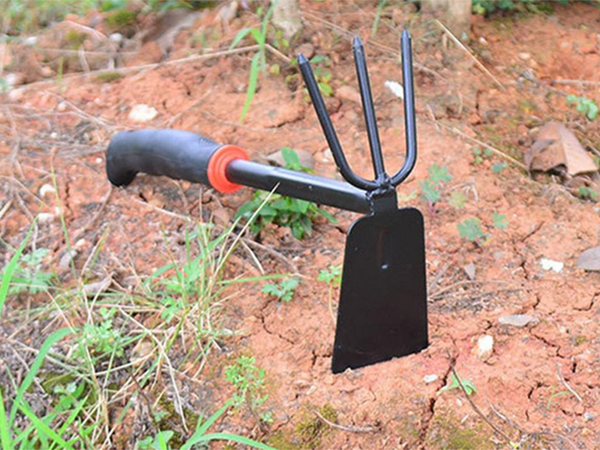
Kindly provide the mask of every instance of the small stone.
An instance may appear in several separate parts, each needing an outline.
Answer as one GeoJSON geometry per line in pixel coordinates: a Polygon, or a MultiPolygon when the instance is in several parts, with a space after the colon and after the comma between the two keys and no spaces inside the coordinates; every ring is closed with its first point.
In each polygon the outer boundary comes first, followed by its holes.
{"type": "Polygon", "coordinates": [[[576,263],[578,267],[584,270],[591,271],[600,271],[600,246],[598,247],[594,247],[586,250],[581,254],[576,263]]]}
{"type": "Polygon", "coordinates": [[[143,104],[139,104],[134,106],[131,111],[128,117],[130,121],[139,122],[146,122],[150,121],[155,118],[158,114],[156,109],[148,105],[143,104]]]}
{"type": "Polygon", "coordinates": [[[344,85],[337,89],[336,90],[335,94],[337,98],[343,101],[347,101],[352,102],[357,104],[361,104],[361,97],[359,92],[354,88],[348,85],[344,85]]]}
{"type": "Polygon", "coordinates": [[[17,102],[21,100],[23,98],[24,90],[22,89],[13,89],[8,92],[8,97],[9,101],[13,102],[17,102]]]}
{"type": "Polygon", "coordinates": [[[463,269],[465,272],[468,278],[472,281],[475,279],[476,273],[476,269],[475,264],[471,262],[472,263],[467,264],[463,269]]]}
{"type": "Polygon", "coordinates": [[[53,195],[57,192],[56,191],[53,185],[49,184],[43,184],[39,190],[39,193],[40,197],[45,197],[49,195],[53,195]]]}
{"type": "Polygon", "coordinates": [[[428,374],[430,375],[425,375],[423,379],[426,384],[430,384],[438,380],[438,375],[434,374],[428,374]]]}
{"type": "Polygon", "coordinates": [[[38,222],[41,224],[46,224],[52,222],[56,219],[55,215],[51,213],[45,213],[43,212],[38,214],[38,222]]]}
{"type": "Polygon", "coordinates": [[[519,53],[518,55],[521,60],[529,60],[531,58],[531,54],[526,52],[521,52],[523,53],[519,53]]]}
{"type": "Polygon", "coordinates": [[[555,273],[559,273],[563,270],[564,266],[564,262],[555,261],[548,258],[541,258],[539,261],[541,266],[543,270],[549,271],[551,270],[555,272],[555,273]]]}
{"type": "Polygon", "coordinates": [[[123,41],[123,35],[120,33],[114,33],[110,35],[109,38],[111,41],[116,43],[119,44],[123,41]]]}
{"type": "Polygon", "coordinates": [[[484,335],[479,338],[477,342],[476,354],[479,359],[483,361],[487,361],[491,356],[493,352],[494,341],[493,336],[489,335],[484,335]]]}
{"type": "Polygon", "coordinates": [[[296,48],[296,52],[297,54],[301,53],[308,59],[313,58],[311,57],[315,55],[315,50],[314,46],[310,43],[305,43],[296,48]]]}
{"type": "Polygon", "coordinates": [[[404,95],[403,86],[399,83],[395,81],[391,80],[387,80],[386,82],[385,80],[384,86],[389,89],[392,93],[394,95],[400,99],[402,100],[404,99],[404,95]]]}
{"type": "Polygon", "coordinates": [[[58,104],[56,109],[57,109],[58,112],[64,112],[67,108],[67,103],[63,101],[58,104]]]}
{"type": "Polygon", "coordinates": [[[516,314],[512,315],[508,315],[502,316],[498,318],[499,323],[503,325],[512,326],[520,328],[524,327],[531,323],[531,324],[535,324],[539,323],[539,319],[533,316],[522,314],[516,314]]]}
{"type": "Polygon", "coordinates": [[[592,421],[596,418],[595,417],[592,413],[587,412],[583,414],[585,420],[588,421],[592,421]]]}
{"type": "Polygon", "coordinates": [[[21,74],[13,73],[8,73],[3,76],[4,80],[8,86],[13,87],[18,85],[23,84],[24,78],[25,77],[21,74]]]}

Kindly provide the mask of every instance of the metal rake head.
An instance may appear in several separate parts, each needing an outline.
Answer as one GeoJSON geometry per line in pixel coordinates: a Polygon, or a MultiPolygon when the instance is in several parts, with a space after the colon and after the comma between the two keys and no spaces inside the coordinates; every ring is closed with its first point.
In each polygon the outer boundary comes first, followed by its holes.
{"type": "Polygon", "coordinates": [[[414,167],[417,155],[416,140],[416,126],[414,102],[414,92],[412,66],[411,41],[410,34],[404,29],[401,39],[404,103],[406,138],[406,158],[402,167],[396,174],[390,177],[385,170],[371,92],[364,50],[361,40],[356,36],[353,40],[353,51],[369,142],[375,176],[373,180],[367,180],[354,173],[347,161],[321,95],[319,88],[308,59],[302,53],[297,57],[303,77],[322,128],[338,169],[346,181],[356,187],[371,192],[376,191],[385,192],[393,189],[407,178],[414,167]]]}

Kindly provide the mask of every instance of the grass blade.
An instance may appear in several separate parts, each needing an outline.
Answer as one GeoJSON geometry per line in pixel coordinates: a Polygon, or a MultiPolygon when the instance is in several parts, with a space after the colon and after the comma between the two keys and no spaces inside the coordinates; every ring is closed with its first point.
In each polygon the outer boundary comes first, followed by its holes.
{"type": "Polygon", "coordinates": [[[0,447],[4,449],[12,449],[13,447],[10,434],[9,427],[6,415],[6,411],[4,405],[4,401],[2,395],[2,391],[0,388],[0,447]]]}
{"type": "Polygon", "coordinates": [[[212,433],[200,437],[198,442],[209,442],[215,440],[230,441],[238,443],[255,448],[261,450],[277,450],[275,448],[246,437],[233,434],[229,433],[212,433]]]}
{"type": "Polygon", "coordinates": [[[31,366],[29,372],[18,389],[11,411],[9,421],[9,426],[13,424],[17,410],[22,402],[24,393],[28,390],[42,365],[52,346],[73,332],[70,329],[64,328],[58,330],[53,333],[46,339],[41,347],[37,356],[31,366]]]}
{"type": "Polygon", "coordinates": [[[5,269],[2,275],[2,280],[0,286],[0,316],[1,316],[3,308],[4,303],[7,298],[11,280],[20,258],[30,237],[33,230],[32,226],[28,232],[28,233],[23,241],[11,259],[9,263],[5,269]]]}
{"type": "Polygon", "coordinates": [[[238,32],[232,43],[230,47],[230,50],[236,47],[242,39],[248,35],[252,30],[251,28],[244,28],[238,32]]]}
{"type": "Polygon", "coordinates": [[[251,62],[250,75],[248,87],[246,100],[240,117],[240,121],[243,121],[248,112],[254,96],[255,94],[259,71],[260,53],[256,53],[253,57],[251,62]]]}
{"type": "Polygon", "coordinates": [[[197,433],[201,435],[204,435],[213,423],[226,412],[229,407],[230,407],[232,403],[231,399],[225,403],[225,405],[217,411],[199,427],[195,434],[197,433]]]}
{"type": "Polygon", "coordinates": [[[53,441],[58,445],[60,449],[67,450],[73,450],[73,447],[63,439],[55,432],[45,423],[36,416],[30,409],[30,408],[23,403],[19,404],[19,409],[29,418],[36,429],[38,433],[42,433],[49,437],[53,441]]]}

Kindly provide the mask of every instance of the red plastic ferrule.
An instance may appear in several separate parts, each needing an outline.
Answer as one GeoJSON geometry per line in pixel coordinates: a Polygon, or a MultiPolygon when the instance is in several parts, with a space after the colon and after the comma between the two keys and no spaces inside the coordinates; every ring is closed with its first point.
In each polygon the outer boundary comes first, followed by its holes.
{"type": "Polygon", "coordinates": [[[216,150],[209,160],[207,172],[208,179],[212,187],[220,193],[233,193],[240,189],[242,185],[231,182],[227,177],[226,172],[229,163],[238,159],[249,160],[249,157],[245,150],[239,147],[231,145],[225,145],[216,150]]]}

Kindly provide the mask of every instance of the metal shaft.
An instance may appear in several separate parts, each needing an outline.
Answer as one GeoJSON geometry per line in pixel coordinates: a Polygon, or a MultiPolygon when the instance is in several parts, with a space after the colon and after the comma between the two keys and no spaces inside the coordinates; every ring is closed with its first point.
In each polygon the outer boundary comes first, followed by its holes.
{"type": "Polygon", "coordinates": [[[226,174],[228,179],[233,182],[261,190],[270,191],[277,187],[276,192],[279,194],[351,211],[362,213],[369,213],[370,209],[366,191],[354,187],[347,183],[304,173],[243,160],[233,160],[227,167],[226,174]]]}

